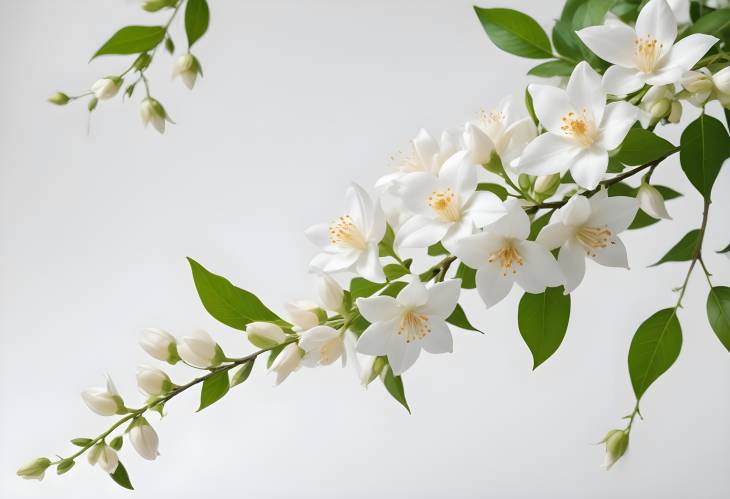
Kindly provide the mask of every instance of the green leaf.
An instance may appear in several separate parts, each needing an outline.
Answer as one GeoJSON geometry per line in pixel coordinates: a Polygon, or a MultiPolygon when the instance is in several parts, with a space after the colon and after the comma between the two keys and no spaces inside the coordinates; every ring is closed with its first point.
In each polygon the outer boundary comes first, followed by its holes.
{"type": "Polygon", "coordinates": [[[164,27],[160,26],[127,26],[118,31],[98,49],[91,59],[101,55],[124,55],[135,54],[145,52],[154,48],[164,39],[166,31],[164,27]]]}
{"type": "Polygon", "coordinates": [[[381,290],[387,283],[375,283],[360,277],[356,277],[351,280],[350,285],[350,291],[353,303],[358,297],[367,297],[372,295],[381,290]]]}
{"type": "Polygon", "coordinates": [[[679,36],[682,38],[695,33],[703,33],[718,36],[724,31],[730,27],[730,9],[725,8],[714,11],[702,16],[693,24],[679,36]]]}
{"type": "Polygon", "coordinates": [[[719,254],[724,254],[730,252],[730,244],[728,244],[724,249],[717,251],[715,252],[719,254]]]}
{"type": "Polygon", "coordinates": [[[529,237],[528,235],[528,240],[535,241],[539,233],[549,222],[554,210],[551,210],[546,213],[534,219],[532,222],[529,237]]]}
{"type": "Polygon", "coordinates": [[[523,57],[537,59],[545,59],[553,57],[549,38],[540,25],[530,16],[515,10],[502,8],[487,9],[474,6],[475,11],[484,29],[491,40],[497,47],[509,53],[523,57]]]}
{"type": "Polygon", "coordinates": [[[556,352],[563,340],[569,323],[571,303],[570,296],[564,294],[564,287],[546,288],[545,292],[537,294],[525,293],[520,301],[518,311],[518,323],[520,332],[533,357],[533,370],[535,369],[556,352]]]}
{"type": "Polygon", "coordinates": [[[484,332],[476,328],[471,324],[466,315],[462,307],[458,303],[454,310],[446,320],[449,323],[463,329],[478,332],[484,334],[484,332]]]}
{"type": "Polygon", "coordinates": [[[650,267],[657,266],[663,263],[670,262],[679,262],[692,260],[699,242],[701,229],[695,229],[687,233],[678,243],[677,243],[657,262],[650,267]]]}
{"type": "Polygon", "coordinates": [[[680,161],[682,169],[693,186],[709,201],[713,185],[723,163],[730,155],[730,138],[723,124],[719,120],[704,114],[687,126],[681,136],[681,142],[680,161]]]}
{"type": "Polygon", "coordinates": [[[122,448],[123,444],[123,439],[121,435],[119,435],[111,440],[109,444],[110,447],[115,450],[118,451],[122,448]]]}
{"type": "Polygon", "coordinates": [[[715,286],[710,289],[707,301],[707,311],[708,319],[713,330],[722,344],[730,351],[730,288],[725,286],[715,286]]]}
{"type": "Polygon", "coordinates": [[[210,315],[219,321],[235,329],[244,330],[247,324],[258,321],[274,323],[283,327],[292,327],[288,322],[284,321],[270,310],[253,294],[237,287],[223,277],[210,272],[193,259],[188,257],[197,291],[204,306],[210,315]]]}
{"type": "Polygon", "coordinates": [[[638,15],[639,9],[639,2],[634,2],[626,1],[615,4],[611,10],[614,14],[622,20],[627,23],[635,23],[638,15]]]}
{"type": "Polygon", "coordinates": [[[605,17],[608,12],[617,0],[588,0],[583,11],[583,17],[580,21],[581,23],[580,27],[594,26],[602,24],[605,17]]]}
{"type": "Polygon", "coordinates": [[[533,100],[529,91],[529,87],[525,87],[525,93],[524,100],[526,109],[535,126],[538,126],[539,120],[536,115],[534,108],[533,100]]]}
{"type": "Polygon", "coordinates": [[[570,21],[557,20],[552,31],[552,41],[555,48],[558,53],[574,60],[579,60],[582,58],[579,40],[573,29],[570,21]]]}
{"type": "Polygon", "coordinates": [[[197,410],[198,412],[209,406],[222,398],[229,390],[230,386],[228,372],[227,370],[222,370],[205,379],[202,386],[200,400],[200,405],[197,410]]]}
{"type": "Polygon", "coordinates": [[[447,251],[440,242],[439,242],[429,247],[428,246],[427,252],[429,256],[449,255],[448,249],[447,251]]]}
{"type": "Polygon", "coordinates": [[[114,472],[110,476],[115,482],[121,486],[130,490],[134,490],[129,477],[127,471],[121,462],[119,462],[114,472]]]}
{"type": "Polygon", "coordinates": [[[461,279],[461,287],[464,289],[473,289],[476,287],[475,278],[476,274],[476,270],[469,267],[464,264],[465,263],[460,263],[458,267],[456,272],[455,277],[461,279]]]}
{"type": "Polygon", "coordinates": [[[81,447],[85,447],[93,442],[94,441],[90,438],[75,438],[70,441],[73,445],[81,447]]]}
{"type": "Polygon", "coordinates": [[[57,475],[61,475],[67,472],[75,465],[75,461],[71,459],[62,459],[57,465],[57,475]]]}
{"type": "Polygon", "coordinates": [[[188,0],[185,13],[185,28],[188,40],[188,46],[191,47],[204,35],[208,28],[209,24],[209,9],[207,0],[188,0]]]}
{"type": "Polygon", "coordinates": [[[530,69],[527,74],[529,75],[541,77],[570,76],[576,64],[561,60],[552,60],[540,64],[530,69]]]}
{"type": "Polygon", "coordinates": [[[563,21],[572,22],[578,8],[585,4],[588,0],[566,0],[565,4],[561,13],[560,20],[563,21]]]}
{"type": "Polygon", "coordinates": [[[235,372],[231,378],[230,387],[233,387],[246,381],[250,375],[256,358],[252,358],[252,359],[242,364],[240,368],[235,372]]]}
{"type": "Polygon", "coordinates": [[[386,231],[383,238],[379,244],[379,256],[383,257],[390,256],[395,257],[396,259],[397,255],[393,247],[395,238],[395,234],[392,228],[389,224],[386,224],[386,231]]]}
{"type": "Polygon", "coordinates": [[[387,264],[383,269],[387,280],[390,281],[396,280],[401,277],[405,275],[409,274],[409,270],[404,267],[400,264],[387,264]]]}
{"type": "MultiPolygon", "coordinates": [[[[476,191],[485,191],[494,193],[498,197],[503,201],[507,199],[508,195],[507,189],[503,186],[499,184],[493,183],[478,183],[476,191]]],[[[443,248],[444,253],[438,253],[441,254],[448,254],[448,251],[443,248]]]]}
{"type": "Polygon", "coordinates": [[[649,131],[641,128],[631,128],[623,142],[617,155],[615,156],[617,160],[626,165],[634,166],[648,163],[659,159],[669,155],[676,149],[671,143],[649,131]]]}
{"type": "Polygon", "coordinates": [[[402,405],[410,414],[411,411],[407,402],[401,376],[394,376],[390,367],[388,367],[383,378],[383,384],[392,397],[402,405]]]}
{"type": "Polygon", "coordinates": [[[386,296],[394,297],[398,295],[403,288],[408,284],[402,281],[396,281],[398,282],[393,282],[388,285],[381,293],[381,295],[386,296]]]}
{"type": "Polygon", "coordinates": [[[628,366],[632,384],[637,400],[639,400],[652,383],[671,367],[679,355],[682,343],[682,334],[681,327],[676,315],[676,309],[668,308],[656,312],[639,326],[632,340],[628,356],[628,366]]]}
{"type": "Polygon", "coordinates": [[[369,322],[361,316],[359,316],[350,323],[349,330],[351,331],[358,337],[370,326],[369,322]]]}

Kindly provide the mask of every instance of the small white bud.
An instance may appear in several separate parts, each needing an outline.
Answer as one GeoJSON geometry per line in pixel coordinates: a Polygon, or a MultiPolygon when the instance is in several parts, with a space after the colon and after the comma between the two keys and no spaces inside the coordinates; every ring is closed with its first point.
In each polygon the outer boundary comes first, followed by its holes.
{"type": "Polygon", "coordinates": [[[286,304],[284,306],[291,318],[292,322],[302,330],[308,330],[320,324],[320,321],[324,312],[314,303],[304,300],[286,304]]]}
{"type": "Polygon", "coordinates": [[[342,288],[337,281],[328,274],[323,273],[318,276],[317,289],[320,300],[325,309],[333,311],[339,311],[342,306],[344,293],[342,288]]]}
{"type": "Polygon", "coordinates": [[[172,383],[168,375],[162,370],[148,366],[138,366],[136,377],[138,386],[143,392],[150,396],[158,396],[168,392],[172,387],[172,383]]]}
{"type": "Polygon", "coordinates": [[[284,348],[275,359],[270,370],[277,374],[276,385],[280,384],[282,382],[293,372],[299,368],[303,354],[303,352],[296,343],[291,343],[284,348]]]}
{"type": "Polygon", "coordinates": [[[123,80],[118,77],[108,77],[97,80],[92,86],[90,90],[94,93],[97,99],[102,100],[110,99],[116,95],[121,87],[123,80]]]}
{"type": "Polygon", "coordinates": [[[555,174],[549,175],[542,175],[537,177],[534,184],[534,192],[540,194],[547,194],[552,195],[560,184],[560,174],[555,174]]]}
{"type": "Polygon", "coordinates": [[[176,340],[174,336],[164,330],[153,328],[147,328],[142,333],[139,343],[142,348],[152,357],[159,360],[174,364],[180,360],[177,350],[176,340]]]}
{"type": "Polygon", "coordinates": [[[671,218],[667,211],[664,200],[658,189],[646,182],[642,181],[636,196],[642,210],[649,215],[655,218],[671,219],[671,218]]]}
{"type": "Polygon", "coordinates": [[[730,66],[728,66],[719,71],[712,76],[712,80],[717,91],[722,94],[730,95],[730,66]]]}
{"type": "Polygon", "coordinates": [[[45,472],[52,462],[48,458],[42,457],[29,462],[17,470],[16,474],[22,478],[30,480],[33,479],[41,481],[44,478],[45,472]]]}
{"type": "Polygon", "coordinates": [[[194,366],[204,368],[213,367],[221,363],[224,357],[222,351],[216,342],[212,339],[208,333],[202,330],[196,330],[190,336],[186,336],[181,339],[178,346],[178,351],[181,358],[186,362],[194,366]]]}
{"type": "Polygon", "coordinates": [[[278,325],[265,322],[254,322],[246,325],[246,331],[249,341],[255,346],[262,349],[271,348],[286,341],[287,337],[283,330],[278,325]]]}
{"type": "Polygon", "coordinates": [[[67,104],[71,99],[68,95],[62,92],[56,92],[50,96],[47,100],[49,102],[59,106],[67,104]]]}
{"type": "Polygon", "coordinates": [[[187,53],[177,58],[173,66],[173,72],[172,74],[173,78],[180,76],[188,89],[193,89],[196,81],[197,75],[201,73],[201,67],[196,57],[189,53],[187,53]]]}
{"type": "Polygon", "coordinates": [[[489,163],[495,148],[494,144],[487,134],[480,128],[472,123],[467,123],[464,130],[463,139],[467,149],[470,151],[472,161],[476,164],[485,164],[489,163]]]}
{"type": "Polygon", "coordinates": [[[156,432],[144,417],[139,417],[131,424],[129,431],[129,438],[134,448],[141,457],[148,460],[155,460],[159,454],[158,450],[159,442],[159,438],[156,432]]]}
{"type": "Polygon", "coordinates": [[[126,411],[123,400],[117,391],[110,377],[107,376],[107,388],[102,388],[94,387],[86,389],[81,393],[82,398],[88,407],[94,412],[103,416],[109,416],[117,414],[122,414],[126,411]]]}
{"type": "Polygon", "coordinates": [[[675,124],[679,123],[681,119],[683,109],[681,102],[677,101],[672,101],[670,112],[667,118],[668,122],[675,124]]]}
{"type": "Polygon", "coordinates": [[[163,106],[155,98],[148,97],[142,101],[140,109],[140,114],[144,125],[146,126],[151,123],[156,130],[160,133],[164,133],[165,129],[165,123],[168,122],[172,123],[172,121],[167,114],[163,106]]]}
{"type": "Polygon", "coordinates": [[[88,461],[91,466],[98,464],[106,473],[113,474],[118,465],[119,461],[118,456],[115,450],[108,446],[104,442],[100,442],[90,449],[88,456],[88,461]]]}
{"type": "Polygon", "coordinates": [[[687,71],[681,79],[682,86],[690,93],[709,93],[713,88],[713,78],[709,75],[699,71],[687,71]]]}
{"type": "Polygon", "coordinates": [[[622,430],[610,430],[601,443],[605,443],[606,454],[604,464],[605,469],[608,470],[624,455],[628,447],[629,441],[629,434],[622,430]]]}

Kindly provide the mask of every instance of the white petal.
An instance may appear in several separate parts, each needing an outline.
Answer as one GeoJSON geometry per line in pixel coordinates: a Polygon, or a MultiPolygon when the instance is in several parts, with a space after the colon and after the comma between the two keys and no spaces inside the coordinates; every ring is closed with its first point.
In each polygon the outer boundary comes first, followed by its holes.
{"type": "Polygon", "coordinates": [[[412,142],[414,150],[421,163],[428,168],[431,173],[438,173],[432,170],[434,159],[439,153],[439,143],[424,129],[420,129],[417,135],[412,142]]]}
{"type": "Polygon", "coordinates": [[[329,253],[325,252],[318,255],[312,261],[310,265],[315,268],[323,270],[325,272],[335,272],[349,269],[360,257],[362,252],[355,250],[349,250],[336,253],[329,253]]]}
{"type": "Polygon", "coordinates": [[[609,24],[605,25],[588,27],[575,32],[581,40],[593,53],[608,62],[629,68],[635,66],[634,54],[636,35],[635,30],[624,24],[609,24]]]}
{"type": "Polygon", "coordinates": [[[547,175],[566,171],[572,162],[582,149],[573,141],[568,138],[550,133],[546,133],[539,136],[534,140],[528,144],[519,160],[517,167],[517,171],[533,175],[547,175]]]}
{"type": "Polygon", "coordinates": [[[395,244],[396,248],[404,247],[409,248],[427,247],[441,240],[449,229],[451,223],[438,220],[422,215],[415,215],[406,221],[400,228],[396,236],[395,244]]]}
{"type": "Polygon", "coordinates": [[[427,303],[429,296],[426,288],[417,276],[413,276],[410,282],[401,290],[397,296],[397,300],[400,305],[407,307],[419,307],[427,303]]]}
{"type": "Polygon", "coordinates": [[[330,245],[329,226],[326,224],[318,224],[312,226],[305,230],[305,235],[312,243],[321,248],[327,247],[330,245]]]}
{"type": "Polygon", "coordinates": [[[530,117],[526,117],[510,125],[503,135],[508,138],[503,139],[503,145],[498,152],[503,164],[506,167],[523,152],[528,143],[537,137],[537,128],[530,117]]]}
{"type": "Polygon", "coordinates": [[[428,301],[423,305],[418,308],[418,312],[430,316],[435,316],[444,319],[448,317],[453,311],[457,304],[461,288],[461,279],[451,279],[446,281],[438,283],[427,289],[428,295],[428,301]]]}
{"type": "Polygon", "coordinates": [[[384,282],[386,280],[379,257],[379,251],[377,243],[372,243],[368,246],[367,250],[362,252],[356,262],[356,272],[363,277],[374,282],[384,282]]]}
{"type": "Polygon", "coordinates": [[[436,176],[428,173],[418,172],[414,172],[404,177],[403,181],[403,194],[402,192],[403,203],[407,210],[413,213],[431,215],[432,211],[428,204],[428,198],[431,193],[435,191],[440,191],[452,186],[443,185],[436,176]]]}
{"type": "Polygon", "coordinates": [[[574,111],[573,106],[566,91],[556,87],[552,86],[536,84],[532,84],[528,86],[529,92],[533,99],[533,106],[536,114],[541,124],[549,131],[555,134],[561,134],[562,118],[568,113],[574,111]]]}
{"type": "Polygon", "coordinates": [[[629,226],[635,217],[639,204],[635,198],[626,196],[611,196],[594,203],[593,212],[588,222],[591,226],[601,227],[606,226],[615,234],[622,232],[629,226]]]}
{"type": "Polygon", "coordinates": [[[680,69],[682,74],[690,70],[714,44],[718,42],[717,38],[708,34],[697,33],[688,36],[682,39],[673,46],[671,50],[664,59],[660,68],[657,68],[657,73],[674,69],[680,69]]]}
{"type": "Polygon", "coordinates": [[[465,216],[460,222],[452,223],[441,241],[442,245],[451,253],[453,253],[457,243],[462,239],[471,235],[474,233],[475,227],[471,218],[465,216]]]}
{"type": "Polygon", "coordinates": [[[502,237],[482,232],[462,239],[456,243],[454,250],[454,254],[469,267],[477,269],[487,265],[489,257],[498,250],[501,243],[502,237]]]}
{"type": "Polygon", "coordinates": [[[601,131],[600,145],[608,151],[612,150],[618,147],[624,139],[629,130],[638,119],[638,108],[624,101],[612,102],[607,107],[600,127],[601,131]]]}
{"type": "Polygon", "coordinates": [[[368,228],[366,228],[366,238],[372,242],[379,243],[384,237],[386,229],[386,221],[384,213],[379,201],[373,208],[372,219],[372,225],[368,228]]]}
{"type": "Polygon", "coordinates": [[[603,75],[602,84],[604,91],[610,94],[617,95],[625,95],[640,89],[644,83],[643,75],[638,69],[632,68],[625,68],[621,66],[615,65],[608,68],[603,75]]]}
{"type": "Polygon", "coordinates": [[[376,322],[370,325],[363,333],[358,340],[356,347],[357,352],[369,355],[385,355],[388,351],[388,344],[397,336],[398,326],[398,318],[380,322],[376,322]]]}
{"type": "Polygon", "coordinates": [[[659,45],[663,45],[667,49],[673,45],[677,35],[677,21],[671,9],[665,0],[650,0],[641,10],[636,21],[635,29],[639,38],[652,38],[656,39],[659,45]]]}
{"type": "Polygon", "coordinates": [[[356,303],[360,313],[365,319],[372,323],[389,320],[399,316],[400,310],[397,302],[395,298],[388,296],[375,296],[364,298],[358,298],[356,303]]]}
{"type": "Polygon", "coordinates": [[[477,227],[481,228],[497,220],[506,214],[506,210],[500,198],[491,192],[480,191],[473,194],[464,208],[464,216],[472,220],[477,227]]]}
{"type": "Polygon", "coordinates": [[[585,273],[585,251],[576,243],[570,242],[561,248],[558,257],[558,263],[565,279],[565,294],[571,293],[582,281],[585,273]]]}
{"type": "Polygon", "coordinates": [[[510,272],[505,274],[497,263],[492,263],[482,267],[477,271],[475,279],[478,291],[482,299],[487,307],[491,307],[503,299],[508,294],[512,287],[514,280],[514,275],[510,272]]]}
{"type": "Polygon", "coordinates": [[[594,144],[593,146],[582,151],[575,160],[570,169],[571,175],[577,184],[586,189],[594,189],[601,180],[606,172],[608,161],[608,155],[606,150],[594,144]]]}
{"type": "Polygon", "coordinates": [[[353,183],[346,191],[345,198],[347,213],[351,216],[354,223],[365,234],[372,225],[372,215],[373,207],[371,199],[364,189],[357,184],[353,183]]]}
{"type": "Polygon", "coordinates": [[[574,229],[562,223],[553,223],[544,227],[540,232],[536,240],[539,243],[551,250],[562,246],[573,234],[574,229]]]}
{"type": "Polygon", "coordinates": [[[406,343],[403,339],[398,337],[390,341],[387,354],[388,360],[394,375],[399,376],[414,364],[419,356],[421,348],[419,342],[414,342],[406,343]]]}
{"type": "Polygon", "coordinates": [[[509,200],[504,204],[508,211],[503,217],[485,227],[486,232],[500,235],[506,238],[525,239],[529,236],[530,230],[530,222],[529,218],[517,200],[509,200]]]}
{"type": "Polygon", "coordinates": [[[574,68],[566,88],[567,93],[574,108],[579,109],[586,109],[590,111],[596,123],[600,123],[602,119],[605,107],[606,96],[601,88],[601,76],[594,70],[590,66],[587,62],[583,61],[574,68]]]}
{"type": "Polygon", "coordinates": [[[489,161],[494,150],[494,145],[490,138],[478,127],[471,123],[467,123],[465,127],[464,136],[464,141],[467,148],[471,154],[470,159],[477,164],[485,164],[489,161]]]}
{"type": "Polygon", "coordinates": [[[443,319],[436,317],[429,317],[429,322],[430,332],[425,336],[421,342],[423,349],[432,354],[449,353],[453,352],[453,339],[449,327],[443,319]]]}
{"type": "Polygon", "coordinates": [[[596,262],[604,266],[610,267],[629,268],[626,249],[622,241],[618,237],[614,237],[606,248],[597,249],[593,258],[596,262]]]}
{"type": "Polygon", "coordinates": [[[329,341],[339,336],[339,332],[331,327],[322,325],[320,325],[303,332],[300,335],[299,346],[306,352],[312,351],[313,349],[317,349],[329,341]]]}
{"type": "Polygon", "coordinates": [[[460,151],[450,157],[444,164],[439,175],[439,179],[444,185],[452,188],[460,197],[460,199],[467,199],[476,189],[478,181],[477,176],[477,165],[472,162],[470,155],[468,151],[460,151]]]}
{"type": "Polygon", "coordinates": [[[563,224],[574,226],[580,226],[588,219],[591,213],[591,206],[589,201],[586,197],[578,195],[573,195],[564,206],[559,209],[556,215],[558,215],[563,224]]]}
{"type": "Polygon", "coordinates": [[[525,291],[533,293],[540,293],[547,287],[554,287],[563,284],[564,278],[560,269],[556,261],[551,254],[545,247],[538,243],[530,241],[524,241],[518,244],[518,251],[524,260],[524,264],[517,269],[515,280],[525,291]]]}

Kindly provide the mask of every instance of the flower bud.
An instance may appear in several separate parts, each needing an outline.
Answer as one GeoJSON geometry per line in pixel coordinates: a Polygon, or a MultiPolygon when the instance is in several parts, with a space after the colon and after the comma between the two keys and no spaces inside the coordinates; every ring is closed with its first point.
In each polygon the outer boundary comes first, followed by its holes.
{"type": "Polygon", "coordinates": [[[668,114],[670,110],[673,102],[669,99],[664,98],[656,101],[650,106],[648,111],[652,119],[656,120],[662,118],[668,114]]]}
{"type": "Polygon", "coordinates": [[[670,112],[667,118],[668,122],[675,124],[679,123],[681,119],[683,109],[682,104],[678,101],[672,101],[670,112]]]}
{"type": "Polygon", "coordinates": [[[178,0],[144,0],[141,5],[142,9],[148,12],[156,12],[164,8],[169,8],[174,7],[178,0]]]}
{"type": "Polygon", "coordinates": [[[291,343],[284,348],[275,359],[270,369],[277,374],[276,385],[278,385],[282,382],[293,372],[299,368],[303,354],[303,352],[296,343],[291,343]]]}
{"type": "Polygon", "coordinates": [[[198,74],[202,74],[202,72],[200,64],[196,57],[189,53],[187,53],[179,57],[175,62],[173,66],[173,72],[172,74],[173,78],[180,76],[188,89],[193,89],[198,74]]]}
{"type": "Polygon", "coordinates": [[[114,76],[98,79],[92,86],[90,90],[94,93],[97,99],[104,100],[114,97],[118,92],[124,79],[114,76]]]}
{"type": "Polygon", "coordinates": [[[649,215],[655,218],[671,219],[671,218],[666,209],[664,200],[659,190],[645,181],[642,181],[636,196],[642,210],[649,215]]]}
{"type": "Polygon", "coordinates": [[[717,91],[724,94],[730,94],[730,66],[727,66],[713,75],[712,80],[717,91]]]}
{"type": "Polygon", "coordinates": [[[473,123],[466,123],[463,138],[466,148],[471,152],[471,159],[474,163],[483,165],[489,163],[494,151],[494,144],[487,134],[483,130],[473,123]]]}
{"type": "Polygon", "coordinates": [[[86,389],[81,393],[82,398],[88,407],[94,412],[103,416],[109,416],[117,414],[124,414],[126,410],[124,403],[121,397],[118,393],[110,377],[107,375],[107,385],[106,389],[102,388],[94,387],[86,389]]]}
{"type": "Polygon", "coordinates": [[[342,306],[344,293],[342,288],[337,281],[328,274],[324,273],[319,275],[317,283],[317,289],[320,300],[325,309],[333,311],[339,311],[342,306]]]}
{"type": "Polygon", "coordinates": [[[93,446],[88,455],[88,461],[91,466],[98,464],[106,473],[114,473],[119,463],[117,452],[103,442],[100,442],[93,446]]]}
{"type": "Polygon", "coordinates": [[[279,326],[275,324],[264,322],[254,322],[246,325],[246,331],[249,341],[255,346],[262,349],[266,349],[274,347],[286,341],[287,336],[279,326]]]}
{"type": "Polygon", "coordinates": [[[560,174],[556,173],[555,174],[538,176],[535,181],[534,186],[534,192],[542,195],[548,197],[553,194],[554,194],[560,184],[560,174]]]}
{"type": "Polygon", "coordinates": [[[601,442],[605,444],[606,453],[604,467],[608,470],[624,455],[628,447],[629,441],[629,435],[626,431],[613,429],[615,430],[610,430],[601,442]]]}
{"type": "Polygon", "coordinates": [[[139,455],[143,458],[149,460],[155,460],[158,455],[159,437],[155,431],[144,417],[138,417],[130,426],[128,430],[131,443],[139,455]]]}
{"type": "Polygon", "coordinates": [[[144,125],[147,126],[150,122],[159,133],[164,133],[165,129],[165,123],[168,122],[172,123],[164,108],[159,101],[153,98],[149,97],[142,101],[140,109],[140,114],[144,125]]]}
{"type": "Polygon", "coordinates": [[[212,339],[208,333],[202,330],[196,330],[189,336],[183,337],[180,341],[178,347],[178,351],[181,358],[187,363],[197,367],[203,368],[214,367],[218,365],[223,361],[225,357],[219,345],[212,339]]]}
{"type": "Polygon", "coordinates": [[[59,106],[67,104],[71,99],[67,94],[60,92],[56,92],[50,96],[47,100],[51,103],[59,106]]]}
{"type": "Polygon", "coordinates": [[[143,331],[139,342],[141,347],[151,356],[156,359],[168,362],[173,365],[180,360],[177,349],[176,340],[171,334],[163,330],[154,328],[148,328],[143,331]]]}
{"type": "Polygon", "coordinates": [[[713,88],[713,78],[709,75],[699,71],[688,71],[681,79],[682,86],[690,93],[709,93],[713,88]]]}
{"type": "Polygon", "coordinates": [[[89,112],[93,111],[97,106],[98,102],[98,97],[94,96],[89,99],[89,100],[87,104],[87,108],[89,112]]]}
{"type": "Polygon", "coordinates": [[[293,323],[301,329],[306,330],[310,329],[320,324],[321,321],[326,319],[326,312],[313,303],[306,301],[299,301],[291,303],[285,304],[285,308],[289,314],[293,323]]]}
{"type": "Polygon", "coordinates": [[[137,370],[136,377],[138,387],[145,393],[152,397],[161,395],[168,392],[172,387],[172,383],[168,375],[163,371],[159,369],[147,366],[139,366],[137,370]]]}
{"type": "Polygon", "coordinates": [[[19,469],[17,470],[16,474],[22,478],[30,480],[31,479],[42,480],[48,467],[52,464],[48,458],[42,457],[29,462],[19,469]]]}

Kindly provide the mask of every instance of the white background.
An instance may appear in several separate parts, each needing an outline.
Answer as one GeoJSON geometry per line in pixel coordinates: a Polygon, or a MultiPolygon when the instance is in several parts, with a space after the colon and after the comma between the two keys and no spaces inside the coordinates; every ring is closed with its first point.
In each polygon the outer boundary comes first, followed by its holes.
{"type": "MultiPolygon", "coordinates": [[[[309,296],[312,282],[305,267],[314,250],[301,235],[305,227],[340,214],[343,191],[352,179],[367,186],[392,167],[390,159],[423,126],[435,131],[460,124],[511,91],[520,99],[532,62],[502,53],[487,40],[468,1],[212,1],[211,30],[196,48],[206,75],[192,93],[169,78],[171,57],[161,53],[152,70],[152,88],[177,123],[163,136],[141,126],[137,103],[102,102],[92,117],[88,136],[83,102],[56,109],[43,101],[53,90],[75,92],[127,65],[127,58],[101,58],[87,65],[88,56],[119,26],[155,22],[130,1],[3,1],[0,53],[3,69],[0,115],[0,494],[4,497],[131,497],[100,471],[82,461],[64,478],[50,474],[41,484],[17,479],[15,469],[31,457],[72,453],[69,438],[96,435],[112,421],[92,414],[78,396],[83,387],[99,385],[108,371],[132,406],[142,401],[134,385],[134,366],[150,361],[136,344],[140,329],[154,325],[182,335],[199,326],[210,330],[232,356],[250,351],[241,334],[210,319],[198,301],[184,256],[189,255],[258,295],[279,312],[281,302],[309,296]]],[[[706,282],[699,272],[693,276],[680,318],[684,333],[683,351],[676,365],[647,392],[627,456],[608,473],[600,469],[602,448],[591,445],[631,410],[634,401],[625,364],[629,343],[637,324],[659,309],[672,305],[687,266],[681,263],[647,268],[700,220],[701,200],[682,175],[676,160],[658,168],[654,179],[688,194],[668,206],[675,220],[625,236],[632,272],[590,266],[585,284],[573,294],[573,313],[567,337],[557,354],[535,372],[516,326],[517,291],[488,313],[472,293],[463,299],[474,323],[489,332],[484,336],[456,330],[454,355],[424,356],[404,377],[413,413],[411,417],[376,383],[362,391],[352,370],[336,367],[299,371],[277,389],[260,364],[249,381],[200,414],[195,414],[197,393],[190,392],[169,404],[167,418],[149,418],[159,432],[161,457],[155,462],[142,461],[127,443],[121,454],[140,498],[179,497],[556,497],[725,497],[730,483],[730,360],[705,319],[706,282]]],[[[730,284],[727,259],[712,252],[728,244],[728,169],[718,177],[707,239],[707,261],[718,283],[730,284]]],[[[560,13],[561,1],[509,1],[547,26],[560,13]]],[[[193,374],[175,367],[170,374],[180,383],[193,374]]],[[[661,132],[678,141],[677,126],[661,132]]],[[[178,24],[177,45],[186,45],[178,24]]]]}

